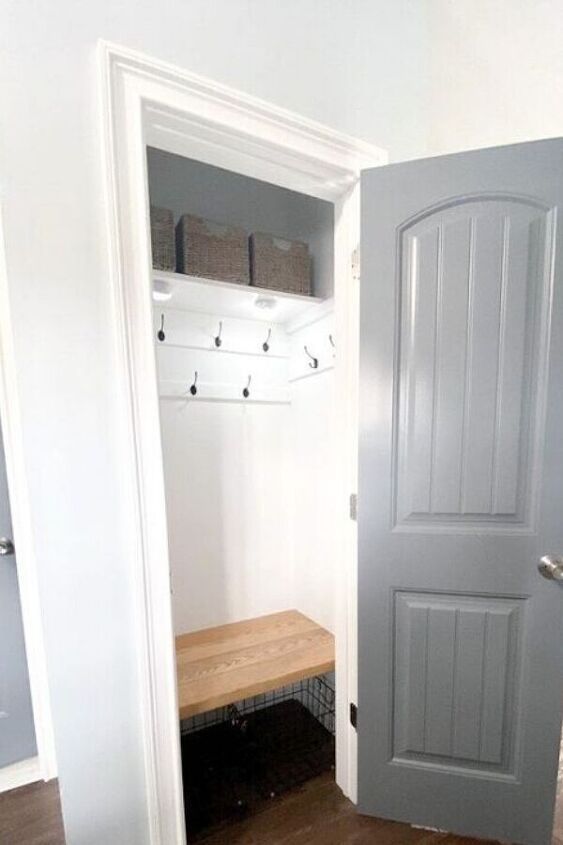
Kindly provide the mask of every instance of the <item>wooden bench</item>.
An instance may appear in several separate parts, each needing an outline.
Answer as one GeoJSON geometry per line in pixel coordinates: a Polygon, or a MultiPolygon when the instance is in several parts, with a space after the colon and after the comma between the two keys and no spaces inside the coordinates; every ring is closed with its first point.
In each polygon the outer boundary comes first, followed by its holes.
{"type": "Polygon", "coordinates": [[[309,678],[334,670],[334,639],[332,634],[295,609],[274,614],[181,635],[176,638],[176,653],[180,720],[309,678]]]}

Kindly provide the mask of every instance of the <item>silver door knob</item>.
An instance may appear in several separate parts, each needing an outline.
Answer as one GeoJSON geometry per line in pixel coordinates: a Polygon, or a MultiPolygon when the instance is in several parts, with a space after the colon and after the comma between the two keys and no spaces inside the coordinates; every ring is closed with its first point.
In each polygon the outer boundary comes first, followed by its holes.
{"type": "Polygon", "coordinates": [[[562,581],[563,579],[563,557],[559,557],[551,555],[544,555],[540,560],[538,567],[540,574],[547,579],[562,581]]]}
{"type": "Polygon", "coordinates": [[[0,556],[14,555],[15,550],[14,545],[11,539],[4,537],[0,537],[0,556]]]}

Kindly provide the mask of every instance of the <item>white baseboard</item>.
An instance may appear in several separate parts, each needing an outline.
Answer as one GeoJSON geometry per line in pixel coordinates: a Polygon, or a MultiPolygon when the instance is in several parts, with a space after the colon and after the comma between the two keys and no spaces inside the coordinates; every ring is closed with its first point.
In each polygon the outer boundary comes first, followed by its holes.
{"type": "Polygon", "coordinates": [[[0,793],[8,791],[41,780],[39,757],[34,757],[0,768],[0,793]]]}

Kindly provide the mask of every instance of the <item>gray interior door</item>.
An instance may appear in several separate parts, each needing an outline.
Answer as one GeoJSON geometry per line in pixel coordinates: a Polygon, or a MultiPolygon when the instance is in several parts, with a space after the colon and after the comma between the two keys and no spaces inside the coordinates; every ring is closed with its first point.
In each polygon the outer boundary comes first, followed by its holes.
{"type": "Polygon", "coordinates": [[[15,554],[10,552],[12,530],[4,454],[1,433],[0,434],[0,767],[32,757],[36,755],[36,744],[24,639],[16,567],[15,554]]]}
{"type": "MultiPolygon", "coordinates": [[[[359,517],[359,811],[470,835],[533,845],[550,843],[563,698],[563,592],[561,582],[543,578],[537,568],[542,556],[563,554],[563,140],[553,140],[411,162],[367,171],[362,176],[361,394],[359,517]]],[[[563,576],[563,567],[551,566],[551,574],[563,576]]]]}

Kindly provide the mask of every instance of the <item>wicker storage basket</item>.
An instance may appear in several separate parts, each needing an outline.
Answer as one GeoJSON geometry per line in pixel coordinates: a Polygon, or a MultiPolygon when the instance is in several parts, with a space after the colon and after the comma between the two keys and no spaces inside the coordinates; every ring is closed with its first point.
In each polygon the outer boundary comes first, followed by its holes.
{"type": "Polygon", "coordinates": [[[169,271],[176,271],[176,257],[173,212],[167,209],[151,206],[150,211],[151,235],[152,257],[153,267],[160,270],[169,271]]]}
{"type": "Polygon", "coordinates": [[[265,233],[252,233],[250,240],[251,284],[255,286],[304,295],[311,295],[311,257],[306,243],[281,239],[265,233]]]}
{"type": "Polygon", "coordinates": [[[242,228],[220,224],[185,213],[181,218],[176,228],[177,264],[178,271],[189,275],[248,285],[250,281],[248,235],[242,228]]]}

